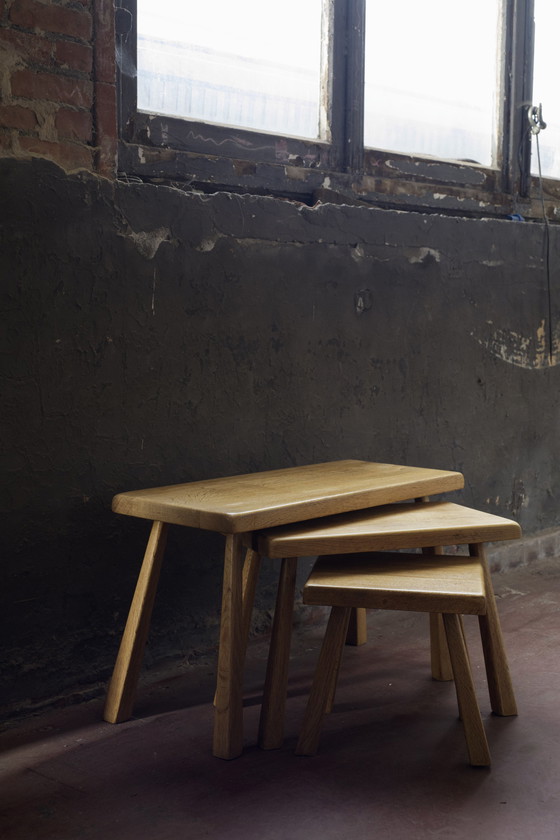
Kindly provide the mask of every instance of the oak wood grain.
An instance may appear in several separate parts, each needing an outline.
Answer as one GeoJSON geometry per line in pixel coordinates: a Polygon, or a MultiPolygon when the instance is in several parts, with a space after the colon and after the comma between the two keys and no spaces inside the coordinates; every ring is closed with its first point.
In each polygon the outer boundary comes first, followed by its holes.
{"type": "Polygon", "coordinates": [[[270,558],[289,556],[314,556],[335,551],[340,554],[345,553],[420,548],[426,546],[456,545],[514,539],[521,535],[521,529],[515,521],[449,502],[426,502],[428,503],[383,505],[367,511],[358,511],[268,530],[256,537],[256,545],[259,553],[270,558]]]}
{"type": "Polygon", "coordinates": [[[332,607],[296,750],[297,755],[314,755],[318,748],[322,723],[334,695],[351,608],[356,606],[383,609],[441,612],[470,762],[477,766],[489,766],[490,753],[473,683],[468,653],[460,618],[462,614],[484,614],[486,610],[486,583],[484,563],[481,557],[474,553],[467,557],[438,555],[376,554],[319,557],[303,590],[304,603],[328,605],[332,607]]]}
{"type": "Polygon", "coordinates": [[[319,557],[303,589],[304,604],[371,608],[482,615],[486,612],[484,570],[479,558],[467,556],[424,555],[383,552],[344,556],[334,555],[319,557]]]}
{"type": "Polygon", "coordinates": [[[225,533],[240,533],[369,507],[415,497],[428,493],[442,493],[463,487],[464,477],[458,472],[354,460],[338,461],[173,485],[120,493],[113,498],[112,510],[117,513],[225,533]]]}
{"type": "Polygon", "coordinates": [[[167,536],[167,524],[156,521],[152,526],[143,562],[136,586],[112,676],[108,689],[103,718],[109,723],[119,723],[131,718],[137,684],[140,671],[161,569],[167,536]]]}

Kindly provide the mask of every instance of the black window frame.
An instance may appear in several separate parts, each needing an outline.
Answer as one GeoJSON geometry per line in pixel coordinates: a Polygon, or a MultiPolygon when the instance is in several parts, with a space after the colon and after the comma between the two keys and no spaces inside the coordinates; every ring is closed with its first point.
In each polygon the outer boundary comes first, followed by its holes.
{"type": "Polygon", "coordinates": [[[136,98],[136,0],[116,0],[116,35],[119,138],[118,167],[122,177],[172,184],[183,189],[210,192],[222,191],[271,195],[314,204],[319,200],[369,204],[382,207],[465,215],[502,217],[516,213],[528,218],[542,218],[543,203],[551,220],[555,220],[555,210],[560,194],[560,180],[543,179],[544,195],[540,194],[538,180],[531,176],[531,133],[527,110],[531,104],[534,39],[534,0],[503,0],[504,21],[500,64],[502,97],[499,119],[497,165],[496,169],[469,163],[364,148],[363,141],[363,117],[365,0],[330,0],[333,10],[330,32],[330,73],[327,92],[331,114],[329,142],[313,141],[138,112],[136,98]]]}

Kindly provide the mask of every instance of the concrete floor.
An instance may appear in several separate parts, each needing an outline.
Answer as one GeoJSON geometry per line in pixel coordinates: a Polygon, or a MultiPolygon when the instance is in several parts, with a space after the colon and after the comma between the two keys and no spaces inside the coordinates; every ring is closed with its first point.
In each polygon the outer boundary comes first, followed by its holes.
{"type": "Polygon", "coordinates": [[[327,719],[317,757],[297,758],[293,752],[322,630],[309,627],[294,640],[285,746],[267,753],[255,747],[266,644],[251,645],[246,680],[246,750],[241,758],[227,762],[211,757],[213,664],[185,670],[174,679],[142,687],[134,720],[117,726],[101,722],[102,700],[51,711],[9,725],[0,737],[0,837],[4,840],[189,840],[196,838],[255,840],[331,840],[372,838],[492,838],[496,840],[558,840],[560,836],[560,584],[560,567],[555,560],[495,575],[494,581],[520,712],[516,719],[491,716],[475,618],[466,620],[473,667],[493,760],[491,770],[469,767],[452,684],[430,680],[426,616],[400,613],[370,613],[368,647],[346,649],[334,712],[327,719]]]}

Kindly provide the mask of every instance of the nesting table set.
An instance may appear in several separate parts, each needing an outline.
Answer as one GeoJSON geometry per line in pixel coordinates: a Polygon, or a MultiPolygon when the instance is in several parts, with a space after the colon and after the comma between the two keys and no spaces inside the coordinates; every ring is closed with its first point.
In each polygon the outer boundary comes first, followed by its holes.
{"type": "MultiPolygon", "coordinates": [[[[153,524],[107,695],[104,718],[113,724],[130,718],[164,552],[168,526],[172,524],[220,532],[225,536],[222,600],[215,706],[213,752],[216,757],[231,759],[240,755],[243,748],[243,665],[260,556],[279,557],[283,562],[277,602],[261,722],[260,743],[266,748],[281,744],[287,664],[297,557],[412,548],[440,555],[444,545],[469,544],[471,555],[483,558],[486,584],[491,587],[481,545],[488,539],[511,539],[521,535],[517,523],[447,503],[429,502],[427,497],[463,488],[463,475],[457,472],[353,460],[345,460],[121,493],[113,499],[114,512],[150,520],[153,524]]],[[[503,715],[516,713],[493,596],[478,609],[493,710],[503,715]]],[[[437,625],[433,623],[432,673],[447,666],[437,663],[437,625]]]]}

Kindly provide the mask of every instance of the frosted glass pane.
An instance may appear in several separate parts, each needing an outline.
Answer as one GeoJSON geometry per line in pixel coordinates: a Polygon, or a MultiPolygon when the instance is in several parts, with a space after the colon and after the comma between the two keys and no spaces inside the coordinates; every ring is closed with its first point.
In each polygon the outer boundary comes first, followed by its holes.
{"type": "Polygon", "coordinates": [[[266,0],[138,0],[138,108],[143,111],[315,139],[319,136],[322,0],[283,0],[280,5],[266,0]]]}
{"type": "Polygon", "coordinates": [[[429,155],[447,159],[467,159],[489,166],[493,164],[497,91],[500,0],[370,0],[366,0],[365,146],[407,153],[429,155]]]}
{"type": "MultiPolygon", "coordinates": [[[[547,128],[539,133],[539,141],[542,175],[545,177],[560,178],[560,99],[558,91],[558,41],[560,29],[560,3],[556,0],[535,0],[535,50],[533,96],[533,105],[543,104],[543,120],[547,123],[547,128]]],[[[535,175],[538,171],[538,164],[536,140],[532,140],[531,170],[535,175]]]]}

